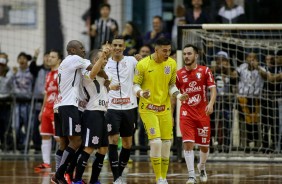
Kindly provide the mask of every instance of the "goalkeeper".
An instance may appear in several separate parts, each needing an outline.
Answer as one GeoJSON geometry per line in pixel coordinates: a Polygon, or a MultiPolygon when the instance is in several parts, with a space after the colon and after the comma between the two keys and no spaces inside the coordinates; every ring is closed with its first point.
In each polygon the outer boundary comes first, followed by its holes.
{"type": "Polygon", "coordinates": [[[140,97],[139,106],[139,112],[148,136],[150,144],[150,158],[156,178],[157,184],[167,183],[166,176],[168,169],[173,126],[172,119],[172,114],[170,97],[175,97],[181,100],[188,100],[188,94],[181,94],[175,86],[176,78],[176,70],[177,68],[175,60],[169,57],[171,50],[171,41],[164,38],[159,38],[155,44],[155,52],[140,61],[137,65],[134,78],[134,85],[133,89],[137,97],[140,97]]]}

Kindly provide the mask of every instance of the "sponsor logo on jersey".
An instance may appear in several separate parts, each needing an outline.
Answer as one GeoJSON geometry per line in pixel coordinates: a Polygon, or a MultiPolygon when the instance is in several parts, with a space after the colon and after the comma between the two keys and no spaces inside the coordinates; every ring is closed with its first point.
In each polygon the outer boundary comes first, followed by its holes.
{"type": "Polygon", "coordinates": [[[51,93],[49,96],[48,94],[47,101],[48,103],[52,103],[56,100],[57,96],[56,92],[51,93]]]}
{"type": "Polygon", "coordinates": [[[200,103],[201,99],[201,95],[199,94],[198,94],[194,95],[194,96],[189,98],[188,103],[189,106],[194,106],[200,103]]]}
{"type": "Polygon", "coordinates": [[[77,124],[76,126],[75,124],[75,132],[79,133],[80,131],[81,133],[81,125],[77,124]]]}
{"type": "Polygon", "coordinates": [[[151,135],[155,135],[156,134],[155,129],[156,128],[150,128],[149,130],[151,135]]]}
{"type": "Polygon", "coordinates": [[[192,88],[196,86],[197,84],[197,82],[195,81],[193,81],[189,83],[189,86],[192,88]]]}
{"type": "Polygon", "coordinates": [[[99,137],[95,136],[93,136],[92,139],[92,143],[94,144],[98,144],[99,142],[99,137]]]}
{"type": "Polygon", "coordinates": [[[130,98],[129,97],[127,98],[113,98],[111,102],[113,103],[111,104],[126,104],[130,103],[130,98]]]}
{"type": "Polygon", "coordinates": [[[202,128],[197,128],[198,130],[198,135],[204,137],[208,137],[208,135],[209,127],[204,127],[201,129],[202,128]]]}
{"type": "Polygon", "coordinates": [[[195,83],[192,82],[190,83],[189,84],[190,87],[185,89],[185,92],[188,93],[192,93],[201,91],[202,87],[201,89],[201,86],[195,86],[195,83]]]}
{"type": "Polygon", "coordinates": [[[160,112],[165,111],[165,105],[157,106],[153,104],[148,104],[146,107],[146,109],[155,111],[156,112],[160,112]]]}
{"type": "Polygon", "coordinates": [[[182,82],[187,83],[188,82],[188,78],[186,78],[182,80],[184,81],[182,82]]]}
{"type": "Polygon", "coordinates": [[[171,70],[171,67],[169,66],[165,66],[164,72],[165,74],[169,74],[171,70]]]}

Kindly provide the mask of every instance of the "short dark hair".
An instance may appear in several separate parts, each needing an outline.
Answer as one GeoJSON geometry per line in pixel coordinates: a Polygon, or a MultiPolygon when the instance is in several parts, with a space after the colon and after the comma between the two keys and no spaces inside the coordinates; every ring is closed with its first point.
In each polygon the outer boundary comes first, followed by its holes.
{"type": "Polygon", "coordinates": [[[155,46],[170,45],[171,45],[171,40],[164,37],[160,37],[162,38],[157,39],[155,43],[155,46]]]}
{"type": "Polygon", "coordinates": [[[99,10],[100,10],[105,7],[109,8],[111,11],[111,5],[107,3],[102,3],[101,5],[100,3],[99,10]]]}
{"type": "Polygon", "coordinates": [[[52,49],[48,52],[50,53],[53,52],[57,53],[59,59],[63,60],[63,55],[61,51],[56,49],[52,49]]]}
{"type": "Polygon", "coordinates": [[[198,53],[199,51],[198,47],[197,47],[194,45],[190,44],[186,44],[183,49],[190,47],[192,47],[194,51],[194,52],[198,53]]]}
{"type": "Polygon", "coordinates": [[[114,37],[113,40],[118,39],[124,40],[124,36],[120,35],[118,35],[114,37]]]}
{"type": "Polygon", "coordinates": [[[157,18],[158,19],[162,22],[163,22],[163,18],[161,16],[157,15],[156,14],[153,18],[153,19],[157,18]]]}
{"type": "Polygon", "coordinates": [[[28,54],[27,54],[24,52],[20,52],[17,58],[18,59],[23,56],[24,57],[29,61],[32,59],[32,56],[28,54]]]}

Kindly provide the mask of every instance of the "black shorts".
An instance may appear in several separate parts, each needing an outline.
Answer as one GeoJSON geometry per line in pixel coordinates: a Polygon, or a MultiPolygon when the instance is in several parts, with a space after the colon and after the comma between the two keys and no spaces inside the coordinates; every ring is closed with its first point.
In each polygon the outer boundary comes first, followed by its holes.
{"type": "Polygon", "coordinates": [[[55,136],[57,136],[62,137],[63,135],[62,127],[61,124],[60,120],[59,115],[58,113],[54,113],[54,118],[55,132],[55,136]]]}
{"type": "Polygon", "coordinates": [[[74,106],[61,106],[57,109],[59,110],[59,115],[61,123],[62,130],[63,136],[80,136],[81,134],[81,120],[79,114],[78,107],[74,106]]]}
{"type": "Polygon", "coordinates": [[[137,108],[133,108],[135,109],[124,110],[120,110],[108,109],[105,116],[107,124],[107,126],[108,134],[111,135],[120,134],[121,137],[128,137],[133,136],[134,132],[135,124],[137,120],[137,108]]]}
{"type": "Polygon", "coordinates": [[[82,134],[83,146],[88,147],[92,147],[96,149],[100,148],[101,147],[107,147],[108,145],[108,138],[107,125],[105,121],[104,111],[93,111],[85,110],[82,117],[82,134]]]}

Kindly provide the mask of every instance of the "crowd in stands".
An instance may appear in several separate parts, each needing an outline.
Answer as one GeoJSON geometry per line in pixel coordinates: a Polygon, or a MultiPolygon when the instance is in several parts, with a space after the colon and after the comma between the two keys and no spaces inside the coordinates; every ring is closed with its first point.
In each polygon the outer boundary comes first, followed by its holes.
{"type": "MultiPolygon", "coordinates": [[[[211,134],[218,134],[218,140],[222,146],[220,151],[227,152],[231,151],[231,134],[233,119],[233,108],[238,109],[242,131],[245,135],[245,140],[240,141],[248,147],[261,147],[264,152],[281,151],[282,139],[282,124],[281,120],[282,116],[282,49],[277,52],[266,56],[263,61],[259,61],[257,53],[251,52],[247,54],[244,61],[238,67],[232,66],[230,54],[225,51],[220,51],[214,54],[215,63],[208,64],[214,74],[217,86],[218,97],[215,107],[215,112],[211,117],[212,121],[211,125],[215,128],[215,124],[219,122],[220,132],[211,134]],[[262,137],[261,142],[259,142],[259,137],[262,137]]],[[[31,136],[34,149],[40,151],[41,141],[39,130],[40,123],[37,118],[40,112],[43,100],[45,76],[50,70],[48,64],[49,52],[44,53],[43,65],[37,65],[37,58],[40,53],[36,48],[33,56],[23,52],[19,53],[17,60],[18,66],[11,68],[8,66],[9,62],[9,53],[1,52],[0,55],[0,136],[1,150],[6,143],[6,149],[13,149],[14,145],[17,150],[23,151],[25,143],[28,125],[30,122],[32,131],[31,136]],[[15,131],[16,137],[16,145],[13,144],[13,131],[15,131]]],[[[126,22],[124,26],[118,25],[117,21],[110,17],[111,7],[107,4],[103,4],[100,8],[100,18],[94,21],[89,32],[90,36],[95,37],[95,42],[94,49],[100,49],[101,45],[111,41],[114,37],[120,33],[125,38],[126,48],[124,55],[134,56],[139,53],[143,58],[149,55],[153,50],[155,40],[161,37],[172,39],[174,48],[176,48],[177,25],[184,24],[196,24],[217,22],[224,23],[245,23],[244,7],[235,4],[233,0],[226,0],[222,7],[218,11],[216,19],[211,18],[207,10],[203,6],[203,0],[192,0],[192,8],[187,9],[182,5],[178,6],[176,13],[172,32],[164,30],[164,22],[161,16],[157,15],[152,18],[152,29],[144,34],[140,32],[133,21],[126,22]]],[[[145,133],[143,125],[139,117],[138,125],[139,127],[139,145],[146,146],[145,133]]],[[[147,150],[141,150],[145,155],[147,150]]]]}

